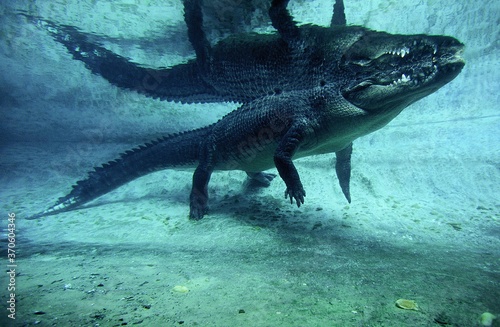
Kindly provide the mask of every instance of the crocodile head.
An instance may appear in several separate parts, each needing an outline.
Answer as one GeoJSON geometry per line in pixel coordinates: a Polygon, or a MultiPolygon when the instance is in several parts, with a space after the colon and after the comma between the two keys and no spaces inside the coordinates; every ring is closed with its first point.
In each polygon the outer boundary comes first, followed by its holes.
{"type": "Polygon", "coordinates": [[[454,38],[446,36],[406,35],[393,35],[386,33],[367,30],[344,52],[340,65],[349,77],[341,90],[343,97],[356,106],[370,113],[391,112],[396,114],[410,104],[432,93],[455,78],[459,74],[465,63],[461,55],[464,45],[454,38]]]}

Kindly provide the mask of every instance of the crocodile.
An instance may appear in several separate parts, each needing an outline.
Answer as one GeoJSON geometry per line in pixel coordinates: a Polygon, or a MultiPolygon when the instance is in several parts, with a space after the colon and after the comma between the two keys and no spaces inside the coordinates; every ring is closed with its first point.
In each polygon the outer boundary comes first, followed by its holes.
{"type": "MultiPolygon", "coordinates": [[[[112,84],[122,89],[131,90],[156,99],[184,103],[203,103],[224,102],[245,103],[264,96],[284,92],[314,87],[326,80],[336,80],[333,68],[337,63],[322,52],[332,50],[322,48],[319,39],[310,44],[307,39],[298,35],[303,28],[297,28],[288,12],[284,13],[288,1],[275,1],[269,10],[272,24],[276,28],[291,29],[286,26],[292,26],[297,31],[283,30],[278,34],[259,34],[251,33],[234,35],[222,40],[213,46],[208,41],[203,28],[201,0],[184,0],[184,9],[188,38],[195,51],[196,58],[169,68],[151,68],[134,62],[105,48],[92,41],[92,37],[73,26],[59,24],[39,17],[23,14],[34,24],[47,32],[58,42],[64,46],[74,59],[81,61],[93,73],[102,77],[112,84]],[[297,39],[289,43],[292,34],[297,34],[297,39]],[[281,17],[288,20],[286,24],[281,17]]],[[[332,26],[346,26],[343,0],[337,0],[332,18],[332,26]]]]}
{"type": "Polygon", "coordinates": [[[79,208],[102,195],[146,174],[165,169],[194,169],[190,199],[190,219],[199,220],[208,212],[208,185],[213,170],[240,170],[266,187],[276,175],[264,171],[275,167],[285,184],[285,197],[300,207],[304,202],[306,193],[293,160],[313,155],[336,153],[335,169],[341,189],[347,200],[351,202],[350,187],[352,143],[356,139],[382,128],[397,116],[404,108],[437,90],[455,78],[466,64],[461,55],[465,46],[454,37],[437,35],[400,35],[377,31],[360,26],[346,26],[342,0],[335,3],[331,26],[297,25],[288,11],[286,0],[273,0],[268,13],[277,33],[269,35],[249,34],[230,38],[211,47],[203,33],[201,12],[198,1],[188,1],[186,3],[186,19],[190,39],[197,55],[196,61],[171,68],[169,72],[182,72],[177,88],[172,88],[174,82],[164,78],[157,79],[157,88],[139,89],[139,80],[144,72],[133,69],[115,77],[116,72],[128,64],[125,59],[88,43],[76,29],[46,21],[55,38],[70,40],[71,44],[68,48],[75,58],[84,61],[89,69],[109,79],[111,83],[144,92],[155,91],[146,95],[184,102],[223,100],[241,102],[241,106],[211,125],[166,136],[125,152],[117,159],[94,169],[85,179],[78,181],[69,194],[60,198],[53,206],[27,219],[33,219],[79,208]],[[92,47],[96,58],[88,59],[93,56],[82,49],[87,45],[92,47]],[[96,65],[96,59],[108,58],[96,65]],[[117,59],[117,67],[111,64],[117,59]]]}

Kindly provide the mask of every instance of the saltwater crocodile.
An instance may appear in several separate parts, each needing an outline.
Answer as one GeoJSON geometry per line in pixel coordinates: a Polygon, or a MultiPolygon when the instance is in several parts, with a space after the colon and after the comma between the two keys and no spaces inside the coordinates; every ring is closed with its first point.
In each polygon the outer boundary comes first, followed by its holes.
{"type": "Polygon", "coordinates": [[[196,0],[187,0],[185,4],[189,36],[197,55],[196,61],[170,68],[160,77],[99,46],[87,42],[83,34],[74,28],[39,19],[37,23],[47,28],[54,38],[65,45],[75,58],[84,61],[89,69],[119,86],[137,90],[150,95],[183,102],[204,101],[238,101],[244,104],[214,124],[198,129],[167,136],[126,152],[119,158],[91,171],[86,179],[77,182],[69,194],[59,199],[55,205],[31,218],[36,218],[74,209],[130,181],[155,171],[172,168],[195,168],[190,199],[190,218],[201,219],[208,209],[208,184],[213,170],[241,170],[267,186],[275,175],[262,172],[275,166],[286,185],[285,196],[300,207],[306,194],[292,159],[333,152],[337,154],[336,171],[343,192],[350,203],[349,185],[351,166],[352,141],[383,127],[410,104],[432,93],[456,77],[464,66],[462,56],[463,44],[449,36],[393,35],[357,26],[346,26],[342,1],[337,1],[330,28],[308,25],[297,27],[287,9],[285,0],[273,0],[269,12],[271,20],[278,33],[271,35],[248,34],[229,38],[212,47],[203,35],[201,10],[196,0]],[[141,87],[145,76],[157,76],[154,88],[141,87]]]}

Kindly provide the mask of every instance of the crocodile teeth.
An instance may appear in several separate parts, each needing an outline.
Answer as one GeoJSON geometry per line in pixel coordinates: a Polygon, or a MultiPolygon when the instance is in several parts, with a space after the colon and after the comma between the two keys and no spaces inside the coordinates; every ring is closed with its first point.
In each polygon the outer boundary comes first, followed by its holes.
{"type": "Polygon", "coordinates": [[[410,49],[407,47],[403,47],[405,48],[394,50],[392,50],[385,52],[386,54],[397,55],[403,58],[404,57],[408,54],[410,53],[410,49]]]}
{"type": "Polygon", "coordinates": [[[398,79],[393,81],[391,84],[393,86],[395,86],[412,81],[410,75],[401,74],[401,78],[398,79]]]}

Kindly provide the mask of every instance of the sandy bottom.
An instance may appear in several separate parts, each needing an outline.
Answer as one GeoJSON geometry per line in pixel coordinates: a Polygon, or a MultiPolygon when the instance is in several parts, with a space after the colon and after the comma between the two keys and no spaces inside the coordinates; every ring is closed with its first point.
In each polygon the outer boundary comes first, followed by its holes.
{"type": "MultiPolygon", "coordinates": [[[[296,162],[307,192],[306,203],[300,210],[283,200],[284,183],[277,178],[266,190],[245,183],[245,174],[238,172],[219,172],[214,175],[210,187],[211,201],[210,214],[197,223],[187,218],[191,172],[164,171],[141,178],[95,201],[83,209],[33,221],[23,220],[26,216],[45,208],[70,190],[70,186],[92,166],[104,162],[129,146],[103,144],[94,155],[80,155],[88,148],[61,144],[41,146],[18,145],[3,148],[3,169],[9,172],[2,180],[2,228],[6,229],[8,212],[16,212],[16,319],[14,325],[3,309],[0,325],[85,326],[436,326],[478,326],[482,312],[500,313],[500,207],[494,203],[468,203],[460,195],[439,195],[429,181],[416,177],[414,182],[400,182],[407,174],[381,165],[384,155],[373,165],[367,152],[357,157],[352,186],[353,203],[348,206],[341,194],[328,156],[313,157],[296,162]],[[401,298],[417,301],[420,311],[398,309],[394,302],[401,298]],[[400,190],[381,184],[385,180],[404,184],[400,190]]],[[[2,302],[6,307],[8,275],[1,274],[2,302]]],[[[1,257],[5,268],[7,255],[4,239],[1,257]]]]}

